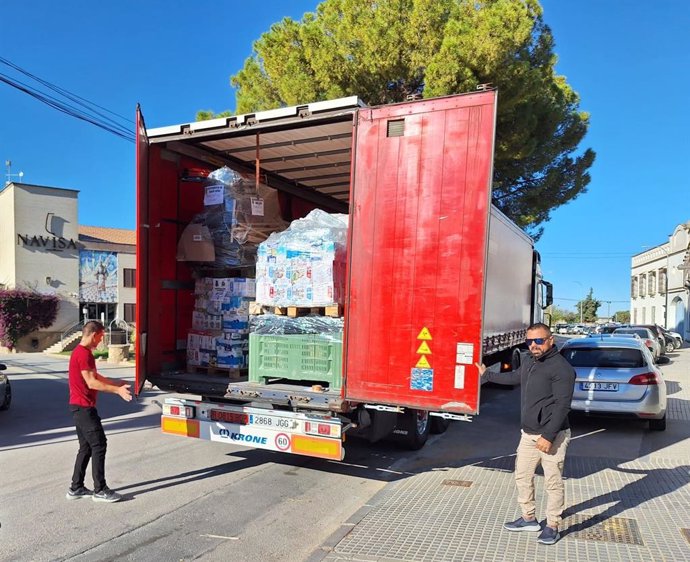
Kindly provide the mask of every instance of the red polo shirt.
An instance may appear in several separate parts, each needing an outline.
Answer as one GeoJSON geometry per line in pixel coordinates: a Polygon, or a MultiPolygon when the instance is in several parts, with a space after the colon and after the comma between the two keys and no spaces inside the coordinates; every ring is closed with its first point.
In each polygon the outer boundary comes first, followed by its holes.
{"type": "Polygon", "coordinates": [[[82,370],[96,370],[95,360],[90,349],[80,344],[74,350],[71,355],[69,363],[69,404],[86,407],[95,407],[96,403],[97,391],[89,389],[82,374],[82,370]]]}

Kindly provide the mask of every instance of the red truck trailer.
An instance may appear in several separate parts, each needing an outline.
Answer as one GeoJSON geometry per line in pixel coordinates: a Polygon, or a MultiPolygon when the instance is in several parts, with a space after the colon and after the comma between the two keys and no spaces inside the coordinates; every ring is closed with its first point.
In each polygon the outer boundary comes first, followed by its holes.
{"type": "Polygon", "coordinates": [[[137,177],[137,392],[147,380],[161,389],[188,396],[167,399],[162,414],[162,431],[173,434],[339,460],[344,456],[345,434],[359,434],[373,441],[394,433],[412,448],[422,447],[430,431],[443,432],[450,419],[468,420],[479,411],[480,380],[474,362],[517,364],[527,325],[543,318],[543,309],[551,302],[550,285],[542,280],[538,256],[529,237],[490,203],[497,92],[491,90],[370,108],[354,97],[147,130],[138,110],[137,177]],[[341,389],[323,389],[294,384],[260,384],[186,370],[185,348],[192,317],[194,280],[188,263],[176,261],[176,248],[183,229],[204,204],[198,176],[225,165],[236,170],[259,174],[263,184],[279,191],[284,218],[297,219],[313,208],[349,214],[341,389]]]}

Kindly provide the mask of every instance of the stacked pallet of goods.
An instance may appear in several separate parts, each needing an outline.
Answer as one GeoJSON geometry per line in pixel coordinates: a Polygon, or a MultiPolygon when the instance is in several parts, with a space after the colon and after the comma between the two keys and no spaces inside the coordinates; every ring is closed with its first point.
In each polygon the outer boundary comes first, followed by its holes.
{"type": "Polygon", "coordinates": [[[256,305],[251,312],[270,312],[250,317],[249,345],[249,380],[261,383],[282,379],[295,380],[337,388],[341,387],[342,371],[341,361],[342,349],[343,319],[341,315],[344,297],[346,244],[348,221],[347,215],[337,215],[315,210],[304,218],[293,221],[286,231],[273,234],[258,247],[256,270],[256,305]]]}
{"type": "Polygon", "coordinates": [[[193,369],[199,367],[233,371],[246,368],[248,363],[249,304],[255,297],[254,278],[200,278],[195,282],[195,304],[192,321],[192,330],[188,333],[187,346],[187,365],[193,369]]]}
{"type": "Polygon", "coordinates": [[[204,210],[195,216],[183,233],[178,246],[178,260],[189,262],[195,282],[192,328],[187,337],[187,367],[190,372],[228,372],[232,375],[239,375],[248,365],[249,303],[255,300],[255,281],[253,277],[258,244],[266,239],[273,232],[283,230],[286,224],[280,216],[276,191],[255,182],[255,178],[241,175],[226,166],[209,174],[202,184],[204,191],[204,210]]]}

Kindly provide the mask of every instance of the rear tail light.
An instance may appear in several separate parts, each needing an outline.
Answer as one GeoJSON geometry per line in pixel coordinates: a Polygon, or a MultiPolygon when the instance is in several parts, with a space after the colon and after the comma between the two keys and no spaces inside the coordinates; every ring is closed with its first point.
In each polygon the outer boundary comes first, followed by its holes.
{"type": "Polygon", "coordinates": [[[651,372],[649,373],[639,374],[632,377],[628,382],[628,384],[635,385],[659,385],[659,380],[657,374],[651,372]]]}
{"type": "Polygon", "coordinates": [[[340,426],[336,424],[321,423],[311,422],[305,422],[305,433],[313,435],[317,435],[331,437],[340,437],[340,426]]]}
{"type": "Polygon", "coordinates": [[[194,417],[194,408],[191,406],[165,404],[163,404],[163,411],[164,415],[181,417],[190,419],[194,417]]]}

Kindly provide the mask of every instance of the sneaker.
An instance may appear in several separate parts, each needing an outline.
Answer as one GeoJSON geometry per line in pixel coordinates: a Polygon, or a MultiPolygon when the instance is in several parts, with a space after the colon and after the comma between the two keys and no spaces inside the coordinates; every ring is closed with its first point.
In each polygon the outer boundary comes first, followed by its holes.
{"type": "Polygon", "coordinates": [[[541,531],[541,527],[539,522],[535,519],[529,520],[525,520],[522,516],[516,520],[511,522],[504,523],[504,528],[510,531],[520,531],[537,532],[541,531]]]}
{"type": "Polygon", "coordinates": [[[100,502],[113,503],[122,500],[122,495],[115,492],[106,487],[102,491],[93,493],[92,499],[96,502],[100,502]]]}
{"type": "Polygon", "coordinates": [[[543,530],[539,536],[536,542],[547,545],[552,545],[556,543],[560,538],[560,534],[557,529],[547,526],[545,526],[543,530]]]}
{"type": "Polygon", "coordinates": [[[88,497],[93,495],[93,492],[86,487],[82,486],[75,490],[69,489],[65,497],[69,500],[79,499],[83,497],[88,497]]]}

